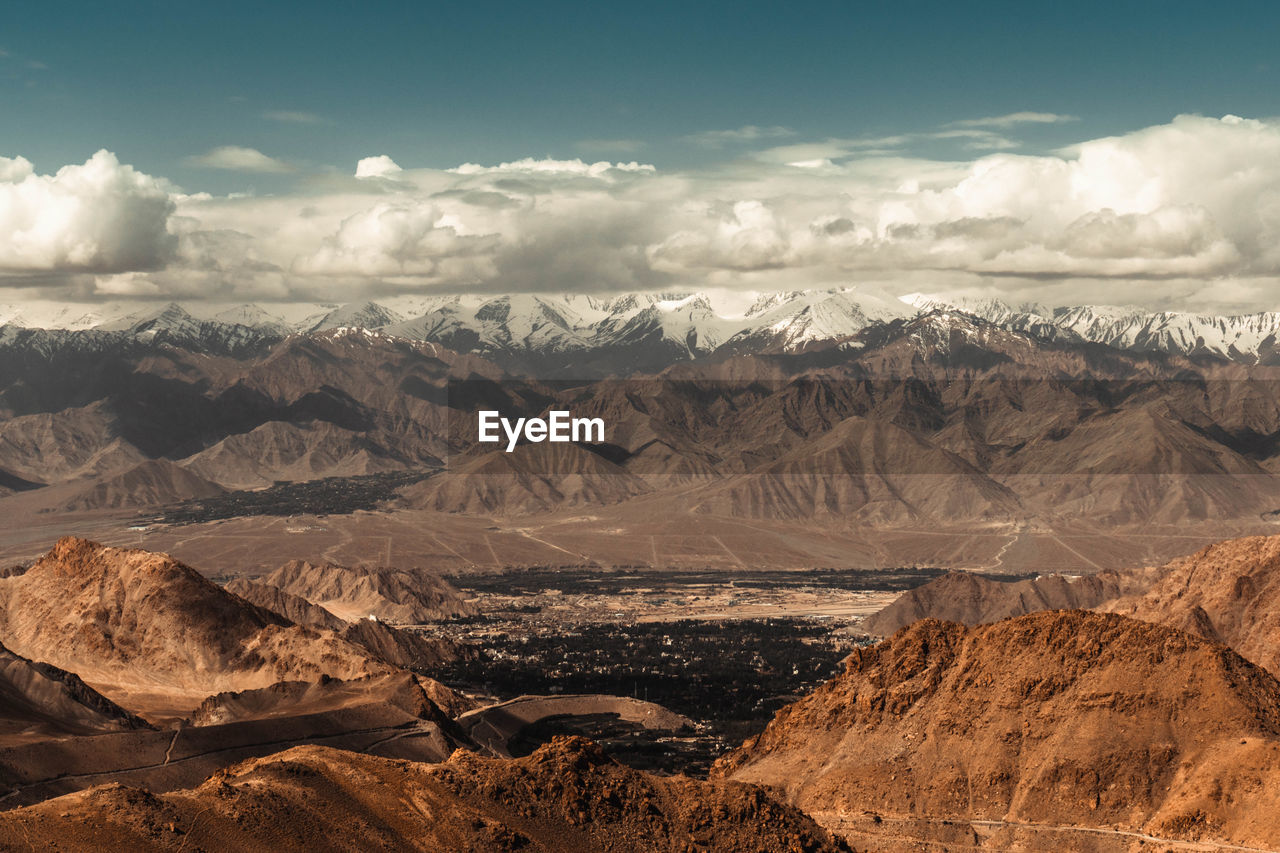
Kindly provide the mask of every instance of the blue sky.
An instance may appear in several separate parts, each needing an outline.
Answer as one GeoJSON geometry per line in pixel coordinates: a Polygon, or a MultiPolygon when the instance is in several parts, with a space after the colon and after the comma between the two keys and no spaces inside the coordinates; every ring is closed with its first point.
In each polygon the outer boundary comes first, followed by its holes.
{"type": "Polygon", "coordinates": [[[0,33],[0,284],[13,298],[347,300],[388,293],[588,291],[716,288],[748,292],[857,284],[900,294],[915,291],[1046,303],[1117,302],[1197,311],[1280,308],[1280,2],[871,3],[315,3],[136,2],[9,4],[0,33]]]}
{"type": "MultiPolygon", "coordinates": [[[[688,141],[693,134],[749,126],[789,129],[798,140],[921,132],[951,122],[1030,110],[1076,116],[1077,122],[1023,129],[1018,140],[1030,151],[1164,122],[1181,113],[1265,117],[1280,114],[1280,5],[1273,2],[877,3],[350,3],[270,4],[167,0],[158,2],[11,4],[0,39],[0,153],[24,155],[42,170],[82,160],[103,146],[144,171],[166,175],[189,189],[275,188],[298,177],[244,176],[191,166],[188,159],[219,145],[247,146],[302,167],[348,169],[360,156],[388,154],[405,166],[446,167],[468,161],[491,163],[528,156],[640,159],[669,169],[701,164],[726,155],[688,141]]],[[[952,143],[920,142],[923,152],[945,157],[952,143]]]]}

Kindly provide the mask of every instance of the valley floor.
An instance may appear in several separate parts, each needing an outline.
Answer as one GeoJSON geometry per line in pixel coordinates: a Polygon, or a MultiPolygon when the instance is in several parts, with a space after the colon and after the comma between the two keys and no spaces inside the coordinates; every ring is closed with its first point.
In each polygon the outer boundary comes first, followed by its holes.
{"type": "Polygon", "coordinates": [[[0,497],[0,513],[10,520],[0,530],[0,565],[28,562],[46,551],[58,537],[71,533],[112,545],[162,551],[197,565],[211,575],[259,574],[298,557],[344,564],[418,566],[444,573],[492,572],[525,567],[607,567],[670,570],[877,569],[917,566],[943,566],[994,573],[1018,574],[1027,572],[1085,574],[1140,565],[1156,565],[1223,539],[1277,533],[1275,522],[1201,522],[1172,527],[1149,525],[1101,529],[1078,524],[1056,527],[1014,524],[882,526],[829,522],[760,521],[704,515],[675,515],[658,504],[602,508],[592,514],[564,513],[515,518],[488,518],[418,510],[360,511],[340,515],[254,516],[188,524],[159,524],[137,512],[40,513],[32,509],[28,495],[0,497]]]}

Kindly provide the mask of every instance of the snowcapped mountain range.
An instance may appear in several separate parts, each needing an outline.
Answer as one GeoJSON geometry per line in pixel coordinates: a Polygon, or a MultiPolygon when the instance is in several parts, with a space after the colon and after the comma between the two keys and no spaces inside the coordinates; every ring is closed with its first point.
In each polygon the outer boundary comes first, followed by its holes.
{"type": "Polygon", "coordinates": [[[342,328],[376,329],[387,335],[437,343],[459,352],[473,352],[530,370],[559,372],[589,360],[594,372],[651,370],[705,355],[793,352],[840,345],[867,327],[934,314],[959,313],[1003,328],[1062,343],[1096,343],[1119,349],[1212,357],[1247,363],[1280,361],[1280,312],[1219,316],[1107,306],[1046,307],[1037,305],[1010,305],[995,299],[965,300],[916,293],[899,298],[862,287],[758,294],[636,293],[606,296],[521,294],[493,296],[400,297],[346,304],[306,303],[32,303],[0,305],[0,342],[39,339],[39,329],[52,334],[92,332],[95,340],[164,341],[233,354],[273,343],[286,336],[342,328]]]}

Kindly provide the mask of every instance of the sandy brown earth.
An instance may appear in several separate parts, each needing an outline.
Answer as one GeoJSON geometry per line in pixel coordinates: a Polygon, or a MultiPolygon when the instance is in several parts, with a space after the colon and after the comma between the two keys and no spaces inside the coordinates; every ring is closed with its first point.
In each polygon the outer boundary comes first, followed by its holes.
{"type": "Polygon", "coordinates": [[[348,623],[319,606],[311,603],[304,598],[285,591],[275,586],[245,578],[236,578],[224,586],[226,590],[257,606],[279,614],[295,624],[314,628],[341,631],[348,623]]]}
{"type": "Polygon", "coordinates": [[[809,818],[756,787],[730,782],[698,782],[679,777],[664,780],[619,766],[586,740],[560,739],[521,760],[484,759],[461,751],[439,766],[380,759],[315,747],[302,747],[227,768],[197,788],[158,796],[133,788],[106,786],[0,815],[0,843],[17,848],[33,837],[48,849],[81,850],[100,849],[218,851],[387,849],[433,851],[544,851],[553,853],[693,851],[818,853],[843,849],[809,818]]]}
{"type": "Polygon", "coordinates": [[[145,722],[92,689],[76,675],[44,663],[34,662],[12,652],[0,645],[0,744],[5,746],[53,737],[150,728],[145,722]]]}
{"type": "Polygon", "coordinates": [[[920,619],[930,618],[970,625],[984,624],[1043,610],[1064,609],[1090,609],[1125,594],[1146,588],[1151,582],[1149,574],[1139,570],[1121,572],[1109,571],[1073,578],[1051,575],[1015,582],[1001,582],[970,573],[952,572],[904,593],[890,604],[861,623],[861,629],[874,636],[888,636],[920,619]]]}
{"type": "Polygon", "coordinates": [[[432,573],[383,567],[350,567],[331,564],[315,564],[300,560],[292,560],[265,577],[262,582],[313,603],[341,618],[352,621],[370,617],[398,623],[417,623],[472,614],[476,611],[450,584],[432,573]]]}
{"type": "Polygon", "coordinates": [[[187,723],[195,726],[223,724],[254,719],[282,718],[324,712],[376,703],[396,708],[420,718],[448,726],[449,718],[430,700],[418,678],[409,672],[343,681],[339,679],[323,678],[316,681],[293,681],[279,682],[268,687],[235,692],[224,692],[209,696],[192,714],[187,723]]]}
{"type": "Polygon", "coordinates": [[[1215,544],[1156,571],[1156,579],[1145,592],[1120,598],[1103,605],[1105,610],[1177,627],[1229,645],[1247,658],[1280,675],[1280,536],[1239,539],[1215,544]]]}
{"type": "Polygon", "coordinates": [[[133,512],[53,513],[35,512],[35,498],[57,486],[0,499],[0,510],[12,523],[0,529],[0,565],[36,560],[67,532],[115,546],[164,551],[215,576],[262,577],[293,558],[351,566],[397,566],[443,574],[493,571],[532,566],[585,566],[695,569],[876,568],[911,566],[942,566],[993,572],[1093,573],[1100,570],[1159,565],[1227,538],[1275,534],[1276,522],[1216,520],[1176,525],[1099,526],[1075,521],[1058,525],[966,524],[852,524],[831,517],[821,523],[736,519],[683,512],[659,496],[640,497],[621,505],[521,518],[483,517],[415,510],[361,511],[345,515],[258,516],[170,526],[153,524],[133,512]]]}
{"type": "Polygon", "coordinates": [[[197,785],[219,769],[249,758],[270,755],[301,744],[316,744],[362,753],[431,762],[443,761],[461,742],[450,728],[379,699],[375,692],[370,701],[350,703],[315,712],[164,730],[145,730],[71,738],[49,739],[0,748],[0,809],[20,807],[106,783],[115,782],[161,792],[197,785]]]}
{"type": "Polygon", "coordinates": [[[267,686],[282,680],[314,679],[324,675],[347,678],[391,672],[393,668],[356,645],[334,634],[296,626],[277,614],[255,606],[219,588],[193,569],[163,554],[105,547],[82,539],[65,538],[23,575],[0,579],[0,636],[15,653],[37,657],[76,674],[115,701],[142,714],[164,714],[185,702],[192,708],[211,693],[267,686]]]}
{"type": "MultiPolygon", "coordinates": [[[[912,836],[912,823],[983,821],[1116,830],[1186,841],[1215,840],[1267,849],[1280,843],[1280,681],[1228,648],[1181,631],[1109,614],[1052,610],[973,629],[933,620],[919,621],[880,644],[852,654],[845,673],[779,713],[764,732],[719,762],[716,775],[778,786],[801,809],[847,819],[876,815],[886,835],[912,836]]],[[[1031,849],[1062,849],[1046,834],[1031,849]]]]}

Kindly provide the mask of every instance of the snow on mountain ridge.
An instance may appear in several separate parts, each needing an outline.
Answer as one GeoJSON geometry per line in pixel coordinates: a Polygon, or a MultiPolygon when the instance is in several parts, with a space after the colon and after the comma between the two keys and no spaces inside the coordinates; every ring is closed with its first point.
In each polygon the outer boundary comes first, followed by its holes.
{"type": "Polygon", "coordinates": [[[1104,344],[1113,348],[1143,351],[1161,351],[1186,355],[1207,354],[1234,360],[1253,361],[1263,357],[1280,342],[1280,312],[1262,312],[1238,315],[1210,315],[1187,312],[1149,312],[1136,307],[1101,305],[1070,306],[1036,311],[1015,310],[997,300],[950,299],[924,294],[910,294],[902,300],[922,309],[950,307],[1009,328],[1037,332],[1042,338],[1050,327],[1065,334],[1067,340],[1081,340],[1104,344]]]}
{"type": "Polygon", "coordinates": [[[368,301],[363,303],[350,303],[330,311],[311,327],[308,331],[318,331],[331,328],[348,327],[379,328],[403,321],[405,318],[393,311],[373,301],[368,301]]]}
{"type": "Polygon", "coordinates": [[[870,325],[917,317],[935,310],[953,310],[1005,328],[1064,343],[1093,342],[1123,349],[1212,356],[1241,361],[1274,360],[1280,352],[1280,311],[1223,316],[1181,312],[1152,312],[1132,307],[1100,305],[1047,308],[1035,304],[1011,305],[995,298],[974,298],[915,293],[897,297],[862,287],[761,293],[689,292],[630,293],[607,295],[468,294],[425,296],[407,294],[354,303],[149,303],[130,302],[78,303],[30,302],[0,305],[0,325],[11,329],[88,330],[182,343],[208,340],[225,349],[328,328],[370,328],[398,337],[432,342],[457,350],[519,359],[524,356],[567,358],[578,352],[649,353],[649,360],[694,358],[726,346],[733,352],[787,352],[830,343],[839,344],[870,325]]]}

